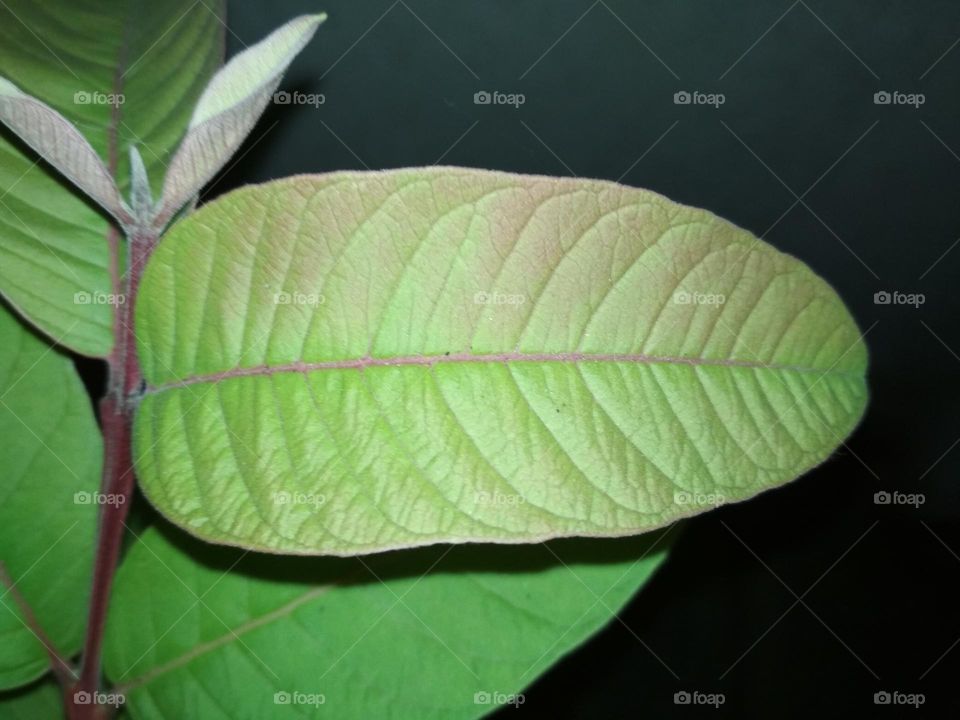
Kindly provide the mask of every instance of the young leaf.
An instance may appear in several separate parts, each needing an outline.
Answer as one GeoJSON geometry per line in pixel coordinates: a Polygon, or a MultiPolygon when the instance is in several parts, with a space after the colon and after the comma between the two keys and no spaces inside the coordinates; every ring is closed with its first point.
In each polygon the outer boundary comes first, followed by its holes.
{"type": "Polygon", "coordinates": [[[142,219],[150,214],[153,204],[148,175],[143,159],[135,145],[130,145],[129,152],[131,175],[131,206],[136,217],[142,219]]]}
{"type": "MultiPolygon", "coordinates": [[[[3,0],[0,4],[0,75],[73,123],[111,173],[123,198],[128,196],[130,181],[127,148],[134,143],[141,150],[157,196],[165,168],[187,125],[193,107],[207,81],[223,59],[222,0],[158,0],[148,3],[80,3],[69,0],[3,0]]],[[[115,287],[112,282],[110,244],[119,245],[118,236],[104,213],[5,129],[0,134],[0,294],[41,331],[70,348],[85,355],[104,356],[111,350],[115,287]]],[[[123,257],[117,261],[118,275],[123,273],[123,257]]]]}
{"type": "Polygon", "coordinates": [[[857,423],[866,404],[866,351],[854,322],[834,291],[803,264],[707,212],[675,204],[659,195],[606,182],[523,176],[466,169],[437,168],[300,177],[243,189],[217,200],[172,228],[147,267],[137,307],[139,351],[149,389],[135,420],[135,460],[142,488],[163,515],[206,540],[277,552],[346,555],[443,542],[535,542],[556,536],[614,536],[640,533],[787,482],[824,460],[857,423]]]}
{"type": "Polygon", "coordinates": [[[236,56],[215,75],[201,97],[189,124],[188,131],[167,172],[158,213],[158,225],[163,225],[221,169],[247,136],[267,106],[287,67],[312,38],[317,28],[326,18],[325,14],[298,17],[275,31],[265,39],[236,56]]]}
{"type": "Polygon", "coordinates": [[[3,123],[80,190],[94,200],[122,223],[131,221],[130,214],[109,172],[90,144],[71,123],[58,112],[41,101],[24,93],[11,83],[0,76],[0,123],[3,123]]]}
{"type": "Polygon", "coordinates": [[[37,678],[51,668],[51,660],[41,636],[46,635],[64,654],[78,651],[81,640],[92,560],[102,446],[87,394],[69,359],[55,352],[0,307],[0,465],[0,638],[0,689],[17,686],[37,678]],[[43,631],[37,632],[29,615],[33,614],[43,631]]]}
{"type": "Polygon", "coordinates": [[[105,643],[105,668],[135,718],[295,718],[319,712],[339,720],[368,720],[372,718],[465,720],[484,716],[608,622],[665,559],[664,539],[648,537],[617,541],[562,540],[546,546],[433,548],[364,559],[314,559],[259,556],[200,543],[165,525],[163,532],[151,528],[131,549],[118,574],[105,643]]]}

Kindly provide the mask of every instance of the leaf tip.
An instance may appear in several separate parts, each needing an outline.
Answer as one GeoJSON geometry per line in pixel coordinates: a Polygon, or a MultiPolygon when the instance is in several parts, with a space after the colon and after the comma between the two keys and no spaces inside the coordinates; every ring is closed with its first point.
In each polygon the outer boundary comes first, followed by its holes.
{"type": "Polygon", "coordinates": [[[288,22],[286,27],[298,27],[300,35],[307,36],[306,41],[308,41],[310,36],[328,17],[327,12],[320,12],[318,13],[301,15],[288,22]]]}
{"type": "Polygon", "coordinates": [[[318,27],[327,20],[328,16],[326,12],[314,13],[316,14],[303,15],[296,18],[289,23],[290,26],[300,26],[299,34],[302,39],[302,47],[311,41],[318,27]]]}

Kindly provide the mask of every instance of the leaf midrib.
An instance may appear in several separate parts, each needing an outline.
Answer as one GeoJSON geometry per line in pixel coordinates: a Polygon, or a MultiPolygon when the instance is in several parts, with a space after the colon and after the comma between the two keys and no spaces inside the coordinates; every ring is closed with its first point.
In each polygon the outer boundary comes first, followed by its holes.
{"type": "Polygon", "coordinates": [[[257,629],[288,617],[301,607],[335,589],[344,587],[357,577],[358,572],[351,572],[330,583],[313,588],[292,598],[282,605],[270,611],[252,618],[233,628],[227,627],[227,632],[217,637],[195,645],[187,651],[167,661],[148,670],[142,675],[115,686],[113,690],[117,692],[128,693],[155,680],[159,677],[186,665],[201,656],[233,642],[243,643],[241,637],[257,629]]]}
{"type": "Polygon", "coordinates": [[[314,588],[295,597],[283,605],[269,612],[248,620],[235,628],[227,628],[228,632],[211,640],[196,645],[189,650],[160,665],[156,666],[138,677],[114,687],[114,691],[125,694],[187,664],[196,658],[235,641],[240,641],[240,637],[259,628],[289,616],[300,607],[324,595],[345,582],[342,580],[335,583],[314,588]]]}
{"type": "Polygon", "coordinates": [[[225,380],[247,377],[267,377],[279,374],[301,374],[326,371],[353,370],[381,367],[429,367],[444,364],[471,364],[551,363],[566,364],[591,363],[632,363],[646,365],[684,365],[696,367],[719,367],[803,373],[817,373],[823,376],[830,375],[862,380],[862,375],[852,370],[835,370],[833,366],[825,369],[796,365],[769,363],[748,360],[703,358],[680,356],[663,356],[635,353],[593,353],[573,352],[539,353],[506,352],[483,354],[462,352],[439,355],[416,355],[381,357],[366,356],[358,358],[313,362],[296,361],[283,364],[234,368],[213,373],[194,375],[158,385],[149,385],[145,393],[153,394],[198,384],[215,384],[225,380]]]}

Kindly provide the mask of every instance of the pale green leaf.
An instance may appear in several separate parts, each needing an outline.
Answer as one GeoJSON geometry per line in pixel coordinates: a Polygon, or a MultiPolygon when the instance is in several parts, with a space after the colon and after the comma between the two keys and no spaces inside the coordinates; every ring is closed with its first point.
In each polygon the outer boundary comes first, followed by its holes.
{"type": "MultiPolygon", "coordinates": [[[[157,0],[153,2],[118,0],[99,2],[4,0],[0,5],[0,75],[73,123],[105,164],[125,197],[129,188],[128,145],[139,145],[156,192],[201,92],[223,58],[222,0],[157,0]]],[[[103,213],[8,131],[0,134],[0,292],[21,313],[52,338],[85,355],[104,356],[112,348],[112,287],[108,239],[112,227],[103,213]]]]}
{"type": "Polygon", "coordinates": [[[160,225],[170,218],[216,174],[239,147],[267,106],[287,67],[312,38],[318,26],[327,18],[325,14],[298,17],[275,31],[265,39],[234,57],[215,75],[199,100],[191,119],[186,137],[175,155],[165,179],[163,193],[158,210],[160,225]]]}
{"type": "Polygon", "coordinates": [[[128,713],[138,720],[193,717],[250,720],[321,715],[342,720],[462,720],[481,717],[494,709],[484,694],[500,699],[519,692],[553,663],[607,623],[665,558],[663,538],[643,537],[617,541],[563,540],[544,546],[463,546],[425,549],[358,559],[276,558],[203,544],[164,524],[164,531],[149,529],[131,549],[118,574],[105,646],[105,670],[126,698],[128,713]]]}
{"type": "Polygon", "coordinates": [[[66,655],[76,653],[81,641],[91,572],[102,448],[100,437],[88,396],[70,361],[36,337],[0,307],[0,445],[0,659],[0,688],[14,687],[39,677],[51,666],[47,650],[38,635],[44,634],[66,655]],[[28,616],[33,613],[43,632],[37,633],[28,616]]]}
{"type": "Polygon", "coordinates": [[[236,191],[173,227],[147,267],[137,308],[140,357],[149,386],[135,422],[135,460],[143,489],[163,515],[209,541],[279,552],[346,555],[441,542],[534,542],[557,536],[615,536],[639,533],[787,482],[826,459],[859,420],[866,402],[866,352],[855,323],[834,291],[802,263],[707,212],[676,204],[654,193],[598,181],[536,177],[464,169],[438,168],[300,177],[236,191]]]}

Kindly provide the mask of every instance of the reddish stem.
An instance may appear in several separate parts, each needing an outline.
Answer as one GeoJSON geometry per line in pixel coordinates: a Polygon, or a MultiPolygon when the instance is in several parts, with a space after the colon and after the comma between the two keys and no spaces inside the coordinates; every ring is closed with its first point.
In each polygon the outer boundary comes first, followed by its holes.
{"type": "Polygon", "coordinates": [[[99,404],[104,444],[104,460],[101,492],[105,497],[101,512],[86,635],[79,681],[66,689],[67,717],[71,720],[93,720],[111,715],[113,709],[89,701],[102,689],[101,652],[111,589],[122,545],[126,519],[132,498],[135,482],[131,443],[132,420],[141,389],[142,379],[136,349],[133,312],[142,271],[156,243],[157,235],[152,232],[135,232],[130,235],[128,270],[123,282],[122,301],[115,307],[115,345],[108,359],[108,391],[99,404]]]}

